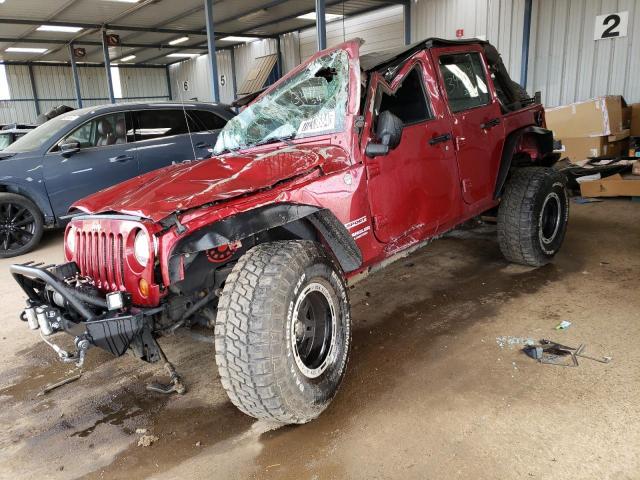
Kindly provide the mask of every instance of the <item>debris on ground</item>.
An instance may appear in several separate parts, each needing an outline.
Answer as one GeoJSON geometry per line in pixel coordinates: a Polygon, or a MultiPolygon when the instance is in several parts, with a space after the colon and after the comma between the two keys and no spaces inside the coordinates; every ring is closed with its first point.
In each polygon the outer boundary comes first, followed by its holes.
{"type": "Polygon", "coordinates": [[[137,428],[135,432],[137,434],[142,434],[140,435],[146,434],[148,430],[145,428],[137,428]]]}
{"type": "Polygon", "coordinates": [[[501,349],[505,348],[506,345],[512,350],[515,346],[524,345],[533,345],[536,343],[534,339],[525,337],[501,336],[496,338],[496,342],[501,349]]]}
{"type": "Polygon", "coordinates": [[[570,321],[564,320],[563,319],[555,328],[555,330],[564,330],[570,327],[572,323],[570,321]]]}
{"type": "Polygon", "coordinates": [[[138,446],[141,447],[148,447],[159,440],[159,437],[158,437],[154,435],[143,435],[138,441],[138,446]]]}
{"type": "Polygon", "coordinates": [[[601,363],[609,363],[612,357],[597,357],[584,354],[587,345],[581,344],[577,347],[571,347],[545,339],[541,339],[539,343],[532,345],[528,345],[523,348],[525,354],[541,363],[570,367],[575,367],[579,366],[578,357],[592,360],[601,363]],[[570,361],[564,360],[569,357],[570,361]]]}
{"type": "Polygon", "coordinates": [[[70,383],[80,379],[81,375],[82,374],[79,374],[66,378],[56,383],[45,386],[43,390],[36,395],[38,396],[43,396],[53,390],[70,383]]]}
{"type": "Polygon", "coordinates": [[[573,197],[573,199],[574,203],[579,204],[586,204],[593,203],[601,202],[605,201],[599,198],[595,198],[576,196],[578,197],[573,197]]]}

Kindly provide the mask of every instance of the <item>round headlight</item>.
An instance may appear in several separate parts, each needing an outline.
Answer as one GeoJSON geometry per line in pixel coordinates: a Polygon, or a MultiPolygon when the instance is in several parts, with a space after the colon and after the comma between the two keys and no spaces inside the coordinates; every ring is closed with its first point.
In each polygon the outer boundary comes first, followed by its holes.
{"type": "Polygon", "coordinates": [[[147,234],[144,230],[139,230],[135,237],[134,244],[134,255],[136,259],[142,266],[146,265],[149,259],[150,246],[149,243],[149,238],[147,234]]]}
{"type": "Polygon", "coordinates": [[[74,229],[70,227],[67,232],[66,239],[66,246],[67,248],[70,253],[74,253],[75,249],[75,241],[76,237],[74,229]]]}

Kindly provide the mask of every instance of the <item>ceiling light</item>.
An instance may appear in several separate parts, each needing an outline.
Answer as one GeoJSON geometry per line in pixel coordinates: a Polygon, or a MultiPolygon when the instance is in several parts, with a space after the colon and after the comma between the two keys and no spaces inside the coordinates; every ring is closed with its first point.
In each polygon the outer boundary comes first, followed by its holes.
{"type": "Polygon", "coordinates": [[[189,40],[189,38],[188,36],[184,36],[173,40],[169,42],[169,45],[176,45],[184,42],[188,40],[189,40]]]}
{"type": "Polygon", "coordinates": [[[247,43],[252,42],[259,39],[256,37],[252,37],[232,36],[228,36],[220,39],[221,41],[240,42],[245,42],[247,43]]]}
{"type": "Polygon", "coordinates": [[[81,31],[82,27],[67,26],[49,25],[42,25],[37,28],[38,31],[63,32],[74,33],[81,31]]]}
{"type": "Polygon", "coordinates": [[[138,3],[139,0],[104,0],[107,1],[115,2],[126,3],[138,3]]]}
{"type": "Polygon", "coordinates": [[[198,53],[170,53],[172,54],[168,54],[167,57],[182,58],[190,58],[200,56],[200,54],[198,53]]]}
{"type": "Polygon", "coordinates": [[[5,52],[16,53],[43,53],[47,52],[48,49],[44,48],[28,47],[10,47],[6,49],[5,48],[5,52]]]}
{"type": "Polygon", "coordinates": [[[127,62],[136,58],[136,55],[129,55],[120,59],[121,62],[127,62]]]}
{"type": "MultiPolygon", "coordinates": [[[[316,13],[315,11],[306,14],[297,16],[296,18],[300,19],[311,20],[316,21],[316,13]]],[[[325,19],[327,22],[339,19],[343,17],[343,15],[339,14],[337,14],[325,13],[325,19]]]]}

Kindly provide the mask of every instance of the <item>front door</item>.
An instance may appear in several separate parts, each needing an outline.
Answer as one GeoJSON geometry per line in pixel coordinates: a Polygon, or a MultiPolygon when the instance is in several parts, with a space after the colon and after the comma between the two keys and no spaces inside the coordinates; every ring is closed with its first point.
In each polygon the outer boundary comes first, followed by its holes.
{"type": "Polygon", "coordinates": [[[65,215],[72,203],[95,192],[136,176],[138,171],[135,151],[129,142],[133,139],[129,133],[130,115],[120,112],[100,116],[89,120],[62,139],[45,157],[43,172],[45,184],[55,216],[65,215]],[[80,143],[80,150],[66,158],[59,150],[58,145],[72,140],[80,143]]]}
{"type": "Polygon", "coordinates": [[[502,113],[491,84],[488,80],[487,70],[480,47],[467,45],[437,49],[433,50],[434,64],[438,66],[439,74],[453,122],[453,134],[457,152],[461,186],[465,202],[471,205],[491,202],[495,185],[495,180],[499,166],[504,135],[504,127],[501,123],[502,113]]]}
{"type": "Polygon", "coordinates": [[[459,195],[456,166],[449,117],[442,114],[442,106],[439,98],[432,95],[435,85],[435,77],[430,63],[423,58],[406,63],[389,84],[380,74],[374,77],[375,96],[369,136],[375,138],[375,122],[378,115],[386,109],[401,119],[404,125],[400,144],[386,155],[366,159],[370,201],[375,235],[380,242],[406,243],[401,239],[407,239],[412,243],[433,234],[438,228],[455,214],[456,199],[459,195]]]}

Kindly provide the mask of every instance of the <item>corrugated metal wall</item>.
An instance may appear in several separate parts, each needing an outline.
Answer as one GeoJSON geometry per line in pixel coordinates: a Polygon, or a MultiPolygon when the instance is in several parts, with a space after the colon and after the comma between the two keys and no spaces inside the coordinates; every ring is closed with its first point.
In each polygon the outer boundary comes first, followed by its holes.
{"type": "MultiPolygon", "coordinates": [[[[172,100],[195,100],[208,102],[212,101],[211,78],[209,71],[208,55],[203,55],[175,64],[169,66],[170,73],[172,96],[172,100]],[[189,84],[187,92],[184,89],[184,83],[186,80],[189,84]]],[[[221,103],[228,103],[232,102],[234,98],[233,91],[233,83],[231,59],[231,53],[227,49],[216,52],[218,68],[218,78],[221,103]],[[224,85],[220,82],[224,75],[224,85]]]]}
{"type": "Polygon", "coordinates": [[[529,67],[527,87],[529,91],[541,91],[543,102],[548,106],[560,105],[608,94],[622,94],[628,102],[640,102],[640,3],[636,0],[576,0],[568,1],[536,0],[533,7],[529,67]],[[595,16],[614,12],[629,11],[628,36],[594,41],[595,16]]]}
{"type": "Polygon", "coordinates": [[[300,32],[292,32],[282,35],[281,36],[281,53],[283,65],[283,74],[288,72],[301,63],[300,52],[300,32]]]}
{"type": "Polygon", "coordinates": [[[30,122],[35,120],[36,115],[34,102],[25,99],[33,99],[33,93],[31,89],[28,66],[6,65],[5,69],[10,92],[11,100],[0,101],[0,123],[23,122],[30,122]]]}
{"type": "MultiPolygon", "coordinates": [[[[75,107],[76,103],[71,68],[66,66],[36,65],[33,69],[35,91],[39,100],[40,112],[44,112],[56,106],[63,104],[75,107]]],[[[31,88],[28,67],[23,65],[6,65],[7,78],[11,95],[11,100],[0,102],[0,123],[19,122],[27,123],[34,122],[37,116],[34,99],[34,93],[31,88]]],[[[116,99],[117,102],[130,101],[157,101],[168,100],[165,68],[121,68],[120,73],[123,99],[116,99]]],[[[103,68],[93,67],[79,67],[78,70],[84,107],[108,103],[106,76],[103,68]]]]}
{"type": "MultiPolygon", "coordinates": [[[[351,17],[346,18],[343,25],[342,19],[327,24],[327,46],[331,47],[349,39],[358,37],[366,40],[361,49],[362,53],[376,52],[403,45],[404,39],[403,7],[398,5],[351,17]]],[[[316,52],[316,28],[311,28],[300,31],[300,57],[303,61],[316,52]]]]}
{"type": "Polygon", "coordinates": [[[412,42],[431,37],[438,37],[450,39],[456,39],[456,30],[463,29],[464,38],[476,37],[485,38],[497,47],[512,78],[516,81],[520,81],[520,72],[524,17],[524,0],[418,0],[411,3],[412,42]]]}
{"type": "Polygon", "coordinates": [[[265,39],[245,44],[234,48],[237,82],[238,86],[242,85],[245,78],[254,65],[254,60],[259,57],[277,53],[277,41],[274,39],[265,39]]]}

